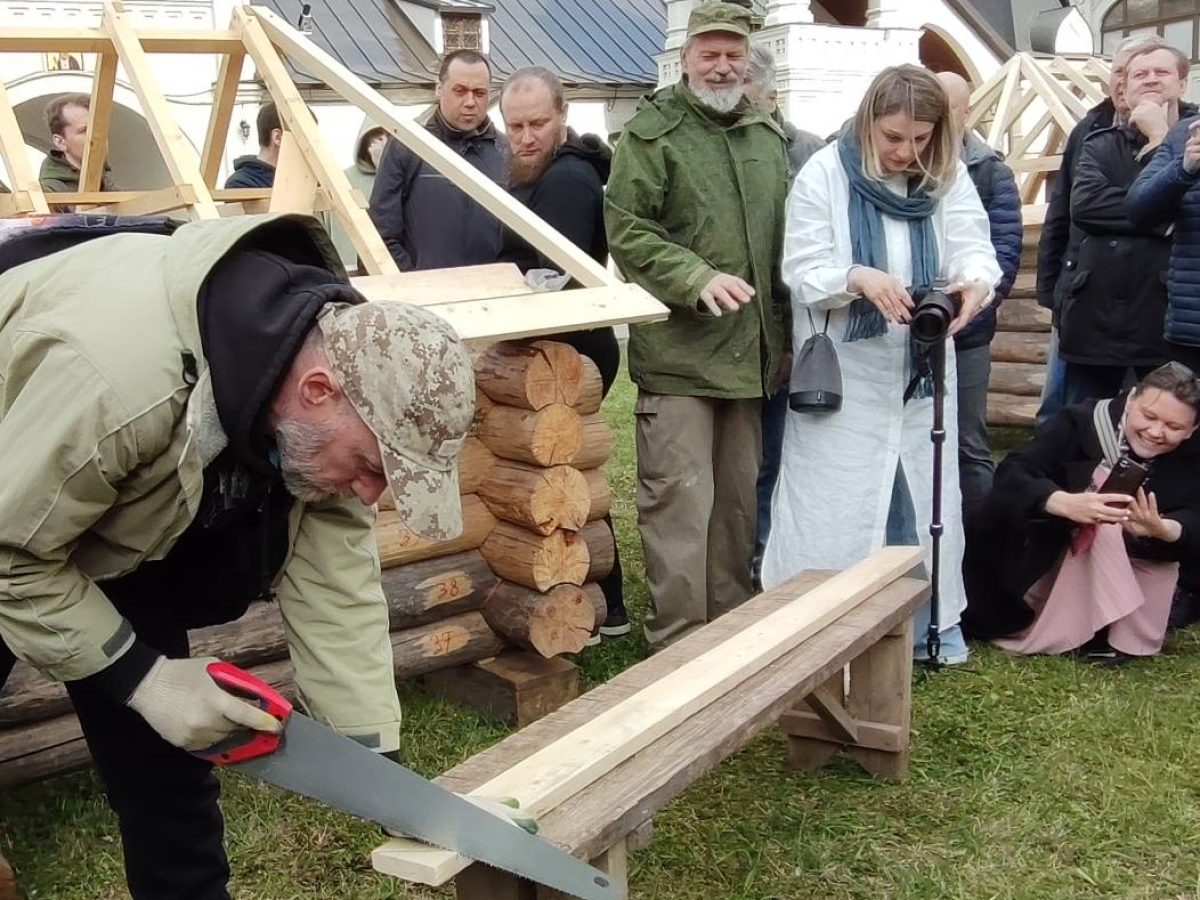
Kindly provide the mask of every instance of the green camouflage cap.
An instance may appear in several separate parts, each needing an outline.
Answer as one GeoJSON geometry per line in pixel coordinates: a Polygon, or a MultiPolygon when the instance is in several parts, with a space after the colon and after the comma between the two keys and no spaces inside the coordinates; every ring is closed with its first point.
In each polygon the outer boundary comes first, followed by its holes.
{"type": "Polygon", "coordinates": [[[751,17],[748,9],[730,2],[707,2],[695,7],[688,18],[687,37],[710,32],[724,32],[736,34],[748,38],[751,33],[751,17]]]}
{"type": "Polygon", "coordinates": [[[326,353],[352,406],[379,441],[383,466],[399,513],[413,533],[432,541],[445,541],[460,534],[463,528],[456,458],[474,413],[474,376],[469,353],[449,323],[425,309],[400,302],[377,301],[350,306],[329,304],[318,318],[325,342],[326,353]]]}

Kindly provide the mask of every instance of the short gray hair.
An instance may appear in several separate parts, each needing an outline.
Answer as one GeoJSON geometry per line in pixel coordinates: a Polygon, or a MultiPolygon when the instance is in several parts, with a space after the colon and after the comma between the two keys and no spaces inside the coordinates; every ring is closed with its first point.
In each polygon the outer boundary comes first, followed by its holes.
{"type": "Polygon", "coordinates": [[[750,46],[746,74],[746,79],[761,82],[764,94],[768,96],[776,92],[777,88],[776,77],[776,60],[773,52],[767,47],[760,43],[755,43],[750,46]]]}
{"type": "Polygon", "coordinates": [[[1155,50],[1171,48],[1170,44],[1157,35],[1150,35],[1142,34],[1128,36],[1121,41],[1112,52],[1110,59],[1115,59],[1118,55],[1127,54],[1138,55],[1142,52],[1151,52],[1155,50]]]}

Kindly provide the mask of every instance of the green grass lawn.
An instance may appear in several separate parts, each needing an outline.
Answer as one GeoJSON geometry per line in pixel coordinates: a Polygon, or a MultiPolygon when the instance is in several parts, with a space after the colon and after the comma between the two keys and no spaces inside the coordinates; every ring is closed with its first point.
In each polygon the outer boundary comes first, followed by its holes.
{"type": "MultiPolygon", "coordinates": [[[[790,773],[780,735],[771,730],[698,783],[657,818],[654,844],[632,858],[632,898],[775,900],[795,898],[1200,898],[1200,769],[1196,749],[1200,719],[1194,691],[1200,669],[1200,634],[1175,635],[1162,657],[1115,671],[1061,659],[1012,660],[991,649],[979,649],[970,665],[934,676],[916,676],[911,774],[903,785],[874,782],[848,762],[837,762],[816,773],[790,773]]],[[[406,886],[371,873],[367,854],[380,841],[377,829],[234,776],[226,776],[225,809],[234,874],[233,895],[240,899],[452,897],[406,886]]],[[[81,773],[0,795],[0,846],[16,870],[29,900],[96,900],[125,897],[116,831],[95,778],[81,773]]],[[[432,776],[502,737],[507,731],[469,712],[428,698],[415,688],[404,690],[406,754],[417,770],[432,776]]],[[[647,604],[633,504],[632,387],[622,379],[605,408],[619,435],[611,472],[630,609],[639,621],[647,604]]],[[[579,659],[589,683],[601,682],[646,654],[640,636],[586,651],[579,659]]]]}

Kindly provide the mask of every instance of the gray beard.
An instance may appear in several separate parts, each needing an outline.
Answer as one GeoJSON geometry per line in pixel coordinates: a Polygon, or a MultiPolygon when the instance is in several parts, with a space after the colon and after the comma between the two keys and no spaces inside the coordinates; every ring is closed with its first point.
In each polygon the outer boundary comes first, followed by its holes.
{"type": "Polygon", "coordinates": [[[688,85],[702,105],[706,106],[716,112],[723,114],[731,112],[743,98],[744,90],[741,85],[736,85],[723,89],[714,89],[700,84],[688,85]]]}
{"type": "Polygon", "coordinates": [[[293,422],[282,422],[276,427],[275,438],[280,457],[280,470],[286,489],[295,499],[308,503],[318,503],[337,498],[339,494],[330,490],[323,482],[321,468],[314,458],[331,442],[335,429],[325,426],[293,422]]]}

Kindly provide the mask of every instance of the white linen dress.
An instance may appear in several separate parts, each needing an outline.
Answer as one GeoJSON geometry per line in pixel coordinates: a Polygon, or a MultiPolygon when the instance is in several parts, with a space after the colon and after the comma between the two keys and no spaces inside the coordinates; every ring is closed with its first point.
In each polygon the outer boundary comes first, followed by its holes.
{"type": "MultiPolygon", "coordinates": [[[[848,215],[849,185],[833,143],[812,157],[797,177],[788,199],[782,274],[792,293],[794,347],[799,349],[812,333],[807,309],[819,331],[830,309],[828,332],[839,356],[843,385],[843,406],[834,413],[787,413],[779,478],[772,498],[772,523],[762,567],[763,586],[773,587],[805,569],[841,569],[858,562],[885,545],[885,531],[898,461],[902,464],[915,509],[918,537],[929,552],[932,491],[932,398],[902,401],[910,376],[909,327],[889,324],[885,336],[844,343],[852,295],[846,291],[847,274],[853,263],[848,215]]],[[[990,241],[988,220],[965,166],[960,161],[957,176],[932,213],[942,276],[951,281],[979,280],[994,286],[1002,276],[990,241]]],[[[957,455],[955,360],[952,340],[947,342],[945,422],[947,433],[944,456],[939,631],[956,626],[966,602],[962,576],[963,534],[957,455]]],[[[908,222],[884,216],[889,271],[908,286],[912,271],[908,222]]],[[[906,189],[903,177],[894,177],[884,183],[900,195],[906,189]]]]}

